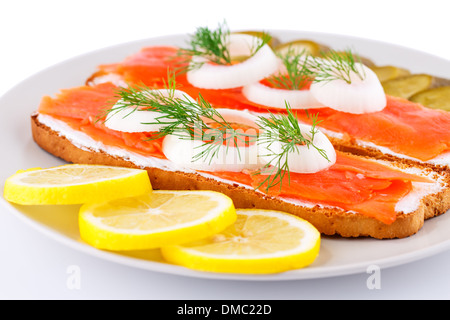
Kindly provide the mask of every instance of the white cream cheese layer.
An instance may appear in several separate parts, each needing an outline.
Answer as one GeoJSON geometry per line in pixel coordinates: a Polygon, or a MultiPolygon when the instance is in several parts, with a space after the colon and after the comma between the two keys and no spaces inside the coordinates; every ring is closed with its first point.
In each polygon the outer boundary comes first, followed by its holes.
{"type": "MultiPolygon", "coordinates": [[[[106,145],[93,139],[83,132],[73,129],[64,122],[56,119],[48,115],[38,114],[38,121],[67,139],[76,147],[88,151],[101,151],[113,156],[119,157],[131,162],[137,166],[142,168],[149,167],[154,167],[173,172],[177,171],[188,173],[196,173],[207,178],[215,180],[227,184],[236,185],[236,182],[219,178],[209,174],[199,172],[186,168],[178,166],[170,161],[149,156],[145,156],[116,147],[106,145]]],[[[443,177],[433,172],[429,173],[416,168],[402,170],[406,172],[428,177],[434,181],[433,183],[413,182],[413,190],[396,204],[396,212],[408,214],[415,211],[419,206],[423,198],[429,195],[437,193],[445,188],[443,177]]],[[[310,208],[315,206],[315,204],[305,202],[297,200],[283,198],[283,200],[298,206],[310,208]]],[[[239,186],[253,190],[253,188],[238,183],[239,186]]],[[[320,206],[324,207],[334,208],[330,206],[320,206]]]]}

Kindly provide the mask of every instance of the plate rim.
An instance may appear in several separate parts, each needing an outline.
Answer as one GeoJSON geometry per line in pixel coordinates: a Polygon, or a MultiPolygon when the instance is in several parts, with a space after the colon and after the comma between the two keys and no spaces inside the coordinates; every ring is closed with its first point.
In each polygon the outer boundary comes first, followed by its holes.
{"type": "MultiPolygon", "coordinates": [[[[212,273],[193,270],[163,262],[144,260],[97,249],[64,235],[52,228],[27,216],[16,209],[2,197],[0,202],[2,207],[32,228],[48,237],[73,249],[96,258],[100,258],[107,261],[145,270],[181,276],[210,279],[221,280],[274,281],[315,279],[363,273],[367,270],[367,266],[374,264],[382,268],[390,268],[423,259],[450,249],[450,238],[437,244],[398,256],[394,260],[392,257],[372,260],[349,266],[322,267],[317,270],[307,267],[302,269],[289,271],[280,274],[256,275],[212,273]]],[[[176,39],[185,39],[187,34],[173,34],[130,41],[96,49],[64,60],[49,66],[29,76],[10,88],[0,96],[0,107],[5,99],[28,82],[32,82],[54,69],[61,68],[69,63],[108,51],[114,51],[120,48],[143,47],[146,42],[153,43],[159,40],[176,39]]],[[[396,44],[366,38],[321,32],[286,29],[269,29],[273,34],[306,35],[313,37],[337,37],[341,40],[364,42],[385,46],[390,46],[397,49],[426,56],[441,63],[450,63],[445,58],[421,51],[396,44]]]]}

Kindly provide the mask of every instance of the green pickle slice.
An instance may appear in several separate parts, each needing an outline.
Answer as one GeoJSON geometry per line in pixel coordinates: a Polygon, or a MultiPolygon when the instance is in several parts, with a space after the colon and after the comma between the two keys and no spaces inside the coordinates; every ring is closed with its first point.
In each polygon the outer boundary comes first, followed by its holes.
{"type": "Polygon", "coordinates": [[[385,66],[375,66],[371,67],[371,68],[379,78],[380,82],[388,81],[389,80],[410,75],[410,73],[408,70],[394,66],[387,65],[385,66]]]}
{"type": "Polygon", "coordinates": [[[443,86],[422,91],[410,97],[410,101],[422,104],[424,106],[435,109],[439,109],[447,111],[450,111],[450,86],[443,86]]]}
{"type": "Polygon", "coordinates": [[[414,74],[408,76],[400,77],[389,80],[382,82],[382,85],[386,94],[407,99],[419,92],[430,88],[433,81],[433,77],[429,75],[425,74],[414,74]]]}

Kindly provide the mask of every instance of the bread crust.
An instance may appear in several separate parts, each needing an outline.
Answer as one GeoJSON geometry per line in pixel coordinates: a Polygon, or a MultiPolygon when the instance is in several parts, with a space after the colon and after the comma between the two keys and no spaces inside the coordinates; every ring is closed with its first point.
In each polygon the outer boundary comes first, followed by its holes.
{"type": "MultiPolygon", "coordinates": [[[[387,225],[376,219],[365,216],[361,214],[349,212],[336,208],[329,208],[317,206],[310,208],[304,207],[242,187],[237,184],[228,184],[193,173],[165,171],[159,168],[147,167],[147,171],[154,189],[171,190],[211,190],[223,193],[230,197],[237,208],[254,208],[280,210],[297,216],[310,222],[324,235],[338,235],[344,237],[370,237],[381,239],[404,238],[417,233],[423,225],[425,220],[446,212],[450,206],[450,188],[425,198],[417,210],[407,214],[399,213],[395,221],[391,224],[387,225]]],[[[85,150],[77,147],[64,137],[38,121],[36,113],[30,117],[33,140],[43,149],[53,155],[71,163],[98,164],[138,168],[135,164],[124,159],[110,155],[104,152],[85,150]]],[[[440,172],[445,175],[447,186],[450,185],[450,180],[448,172],[440,172]]]]}

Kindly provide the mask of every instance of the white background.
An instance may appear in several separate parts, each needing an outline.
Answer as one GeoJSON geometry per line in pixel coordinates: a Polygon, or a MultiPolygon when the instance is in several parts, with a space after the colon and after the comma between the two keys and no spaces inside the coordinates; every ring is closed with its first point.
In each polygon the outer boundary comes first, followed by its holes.
{"type": "MultiPolygon", "coordinates": [[[[4,0],[0,7],[0,95],[27,77],[47,67],[75,56],[112,45],[151,37],[192,32],[199,26],[216,27],[218,23],[226,20],[231,29],[284,29],[326,32],[361,37],[393,43],[431,53],[450,60],[449,18],[445,0],[352,1],[348,0],[334,1],[242,0],[208,1],[194,0],[188,1],[90,0],[40,1],[4,0]]],[[[25,225],[15,217],[0,211],[0,298],[5,299],[450,299],[450,252],[446,252],[418,261],[381,271],[381,289],[368,290],[366,283],[369,273],[312,280],[270,282],[247,282],[195,279],[150,272],[126,267],[91,257],[57,243],[25,225]],[[67,285],[67,268],[73,265],[78,266],[81,272],[81,288],[72,291],[67,285]]]]}

